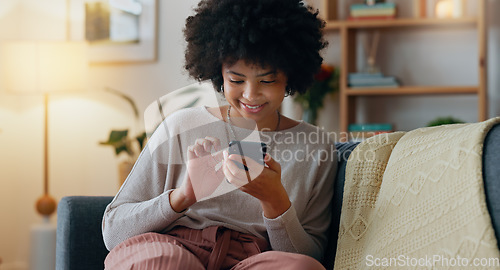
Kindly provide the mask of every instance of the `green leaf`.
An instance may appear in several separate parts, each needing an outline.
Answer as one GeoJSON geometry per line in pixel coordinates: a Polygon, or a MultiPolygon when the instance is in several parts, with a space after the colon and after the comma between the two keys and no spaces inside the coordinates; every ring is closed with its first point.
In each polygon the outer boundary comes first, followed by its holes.
{"type": "Polygon", "coordinates": [[[140,149],[142,150],[144,146],[144,142],[147,137],[147,136],[146,132],[143,132],[137,136],[136,135],[136,139],[139,143],[140,149]]]}
{"type": "Polygon", "coordinates": [[[427,124],[428,127],[435,126],[445,125],[450,124],[456,124],[463,123],[465,122],[461,120],[450,116],[448,117],[439,117],[433,120],[427,124]]]}
{"type": "Polygon", "coordinates": [[[118,155],[122,152],[124,151],[128,153],[129,155],[133,155],[132,151],[127,138],[128,134],[128,130],[112,130],[109,136],[108,141],[104,142],[100,142],[101,145],[108,145],[114,147],[116,155],[118,155]]]}
{"type": "Polygon", "coordinates": [[[122,141],[127,138],[128,134],[128,130],[112,130],[109,137],[107,142],[103,143],[104,144],[110,144],[112,145],[122,141]]]}
{"type": "Polygon", "coordinates": [[[122,152],[124,151],[130,155],[132,155],[130,150],[128,149],[126,144],[125,143],[118,146],[115,146],[115,151],[116,155],[118,155],[122,152]]]}

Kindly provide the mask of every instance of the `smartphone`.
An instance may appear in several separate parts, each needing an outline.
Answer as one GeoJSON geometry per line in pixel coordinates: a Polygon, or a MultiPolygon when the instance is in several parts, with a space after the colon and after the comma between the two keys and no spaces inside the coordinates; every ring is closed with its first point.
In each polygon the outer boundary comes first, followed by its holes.
{"type": "MultiPolygon", "coordinates": [[[[264,164],[264,158],[267,152],[267,148],[268,148],[266,144],[261,142],[241,141],[234,141],[234,140],[229,143],[229,149],[228,151],[229,155],[233,154],[237,154],[246,157],[251,158],[256,161],[260,164],[264,164]]],[[[248,171],[248,167],[240,162],[234,161],[235,164],[241,169],[248,171]]]]}

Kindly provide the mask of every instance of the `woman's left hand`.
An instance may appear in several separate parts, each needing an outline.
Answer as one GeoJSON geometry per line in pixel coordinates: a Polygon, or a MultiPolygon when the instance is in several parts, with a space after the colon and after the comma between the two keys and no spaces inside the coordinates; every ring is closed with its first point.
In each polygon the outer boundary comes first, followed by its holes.
{"type": "Polygon", "coordinates": [[[223,171],[228,181],[232,184],[238,186],[241,190],[260,200],[265,217],[272,219],[277,217],[284,213],[291,205],[288,195],[281,182],[281,166],[267,153],[264,159],[266,166],[250,158],[245,158],[246,166],[248,167],[248,171],[239,168],[234,161],[242,163],[242,159],[240,155],[233,154],[228,156],[228,152],[224,151],[224,160],[223,171]]]}

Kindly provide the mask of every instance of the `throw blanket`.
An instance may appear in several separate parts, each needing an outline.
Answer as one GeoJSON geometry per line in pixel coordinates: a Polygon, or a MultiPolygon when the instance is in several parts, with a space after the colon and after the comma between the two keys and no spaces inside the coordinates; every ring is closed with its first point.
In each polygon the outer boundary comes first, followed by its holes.
{"type": "Polygon", "coordinates": [[[469,267],[476,263],[483,263],[483,269],[487,266],[493,266],[492,261],[498,262],[500,255],[489,215],[486,207],[482,175],[482,143],[487,132],[494,124],[500,122],[500,118],[495,118],[481,123],[450,125],[418,129],[408,132],[399,132],[378,135],[362,142],[353,152],[348,160],[335,264],[335,269],[363,269],[373,267],[379,268],[452,268],[467,263],[469,267]]]}

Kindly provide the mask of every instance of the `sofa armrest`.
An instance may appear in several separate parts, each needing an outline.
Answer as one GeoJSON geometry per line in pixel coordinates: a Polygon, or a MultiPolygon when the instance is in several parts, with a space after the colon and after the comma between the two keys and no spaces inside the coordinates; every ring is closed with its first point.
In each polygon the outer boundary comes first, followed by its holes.
{"type": "Polygon", "coordinates": [[[105,208],[111,201],[113,197],[101,197],[74,196],[62,198],[58,205],[56,257],[56,270],[71,269],[71,270],[84,269],[104,269],[104,260],[108,252],[103,242],[101,224],[102,219],[105,208]]]}
{"type": "Polygon", "coordinates": [[[500,250],[500,165],[500,124],[496,124],[488,133],[484,140],[483,151],[483,176],[487,207],[490,215],[493,227],[494,228],[498,247],[500,250]]]}

